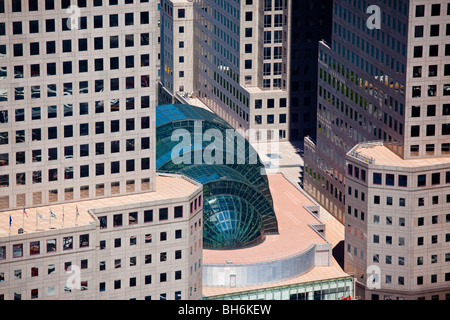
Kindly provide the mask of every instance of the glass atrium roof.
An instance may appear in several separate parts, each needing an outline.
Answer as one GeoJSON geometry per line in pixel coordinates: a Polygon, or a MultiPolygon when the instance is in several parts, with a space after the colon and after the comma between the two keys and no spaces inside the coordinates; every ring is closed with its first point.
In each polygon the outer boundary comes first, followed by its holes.
{"type": "Polygon", "coordinates": [[[231,126],[224,120],[208,110],[188,105],[157,105],[156,112],[156,164],[158,172],[175,173],[181,173],[203,184],[203,229],[204,247],[210,249],[233,249],[251,246],[263,241],[266,234],[278,233],[278,227],[264,166],[261,162],[256,152],[244,138],[235,132],[231,126]],[[220,139],[218,146],[225,150],[211,149],[212,141],[217,141],[205,138],[205,132],[215,132],[215,139],[220,139]],[[189,140],[180,147],[180,137],[174,138],[174,131],[182,128],[185,137],[189,140]],[[183,156],[183,162],[173,160],[173,154],[183,156]],[[206,161],[206,154],[212,155],[215,161],[213,163],[206,161]],[[231,129],[237,137],[231,137],[226,134],[231,129]],[[240,138],[243,143],[237,143],[240,138]]]}

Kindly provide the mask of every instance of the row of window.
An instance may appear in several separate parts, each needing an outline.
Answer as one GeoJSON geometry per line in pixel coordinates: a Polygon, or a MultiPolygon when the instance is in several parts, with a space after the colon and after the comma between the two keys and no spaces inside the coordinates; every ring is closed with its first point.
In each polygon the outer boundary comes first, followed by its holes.
{"type": "MultiPolygon", "coordinates": [[[[439,242],[438,238],[439,239],[438,235],[431,235],[429,244],[438,244],[439,242]]],[[[386,235],[384,244],[388,245],[392,245],[393,243],[393,237],[389,235],[386,235]]],[[[380,235],[376,234],[373,235],[372,243],[377,244],[381,243],[380,242],[380,235]]],[[[421,246],[424,245],[425,239],[424,241],[424,237],[417,237],[417,246],[421,246]]],[[[405,246],[405,238],[403,237],[398,237],[398,246],[405,246]]],[[[445,242],[450,242],[450,233],[446,233],[448,234],[445,234],[445,242]]],[[[446,261],[450,261],[450,260],[446,260],[446,261]]]]}
{"type": "MultiPolygon", "coordinates": [[[[347,244],[347,252],[354,255],[356,257],[360,257],[361,259],[365,259],[363,250],[359,250],[355,247],[352,248],[352,244],[347,244]]],[[[438,256],[439,255],[435,254],[430,255],[429,263],[432,264],[438,263],[438,256]]],[[[392,255],[385,255],[385,261],[384,263],[389,265],[393,263],[393,259],[392,255]]],[[[398,256],[397,265],[401,266],[405,266],[405,257],[401,256],[398,256]]],[[[377,263],[381,262],[380,258],[380,254],[373,254],[372,258],[372,262],[377,263]]],[[[416,262],[417,266],[423,265],[425,260],[423,256],[418,256],[416,262]]],[[[442,256],[445,262],[450,262],[450,253],[446,253],[442,256]]]]}
{"type": "MultiPolygon", "coordinates": [[[[388,174],[384,174],[385,179],[383,185],[383,174],[375,172],[373,174],[373,179],[372,183],[376,185],[393,186],[404,187],[408,187],[408,177],[405,175],[388,174]],[[395,178],[397,175],[397,179],[395,178]]],[[[421,174],[417,175],[417,187],[423,187],[431,185],[432,186],[438,185],[442,183],[450,183],[450,170],[445,173],[445,179],[441,179],[441,172],[437,172],[429,174],[421,174]],[[427,175],[429,180],[427,184],[427,175]]]]}
{"type": "MultiPolygon", "coordinates": [[[[135,63],[135,55],[124,56],[124,68],[133,68],[138,65],[135,63]]],[[[84,73],[89,72],[89,60],[78,60],[78,73],[84,73]]],[[[41,77],[41,71],[40,64],[32,64],[30,67],[30,77],[41,77]]],[[[141,54],[139,67],[149,67],[149,54],[141,54]]],[[[56,63],[47,63],[47,76],[57,75],[56,67],[56,63]]],[[[119,61],[119,57],[112,57],[110,60],[110,70],[118,70],[120,65],[119,61]]],[[[63,62],[63,75],[72,72],[72,62],[63,62]]],[[[15,78],[23,78],[23,66],[15,66],[14,68],[15,78]]],[[[95,62],[95,71],[103,71],[103,65],[96,61],[95,62]]],[[[34,91],[41,87],[38,86],[31,86],[33,90],[30,98],[39,98],[34,91]]],[[[7,67],[1,67],[2,72],[0,75],[4,80],[7,76],[7,67]]],[[[64,83],[64,87],[71,85],[73,83],[64,83]]],[[[66,89],[63,93],[71,95],[72,91],[66,92],[66,89]]],[[[15,90],[18,91],[24,91],[20,87],[15,90]]],[[[47,93],[49,94],[57,92],[55,91],[47,93]]],[[[20,99],[20,97],[16,97],[16,101],[20,99]]],[[[128,83],[127,89],[130,89],[128,83]]],[[[84,91],[80,93],[89,93],[84,91]]],[[[43,77],[44,73],[42,73],[43,77]]]]}
{"type": "MultiPolygon", "coordinates": [[[[118,227],[123,226],[123,214],[114,214],[112,218],[112,227],[118,227]]],[[[138,212],[129,212],[128,215],[128,225],[133,225],[139,223],[138,216],[138,212]]],[[[168,220],[169,216],[169,208],[160,208],[159,210],[158,221],[168,220]]],[[[145,210],[143,213],[143,222],[145,223],[149,222],[153,222],[153,210],[145,210]]],[[[173,218],[183,218],[183,206],[176,206],[173,210],[173,218]]],[[[100,222],[100,229],[104,229],[108,227],[108,216],[100,216],[98,218],[100,222]]],[[[195,203],[197,204],[197,199],[195,199],[195,203]]],[[[181,230],[179,230],[180,234],[181,237],[181,230]]]]}
{"type": "MultiPolygon", "coordinates": [[[[274,124],[275,122],[275,115],[273,114],[268,114],[270,115],[266,115],[266,124],[274,124]]],[[[287,122],[286,117],[288,116],[285,114],[279,114],[277,123],[282,124],[286,123],[287,122]]],[[[258,125],[263,123],[263,116],[261,115],[255,115],[255,124],[257,124],[258,125]]]]}
{"type": "MultiPolygon", "coordinates": [[[[47,158],[44,157],[44,160],[51,161],[58,160],[59,156],[58,148],[48,148],[47,153],[47,158]]],[[[35,149],[31,151],[31,162],[36,163],[42,161],[42,149],[35,149]]],[[[79,147],[78,157],[87,157],[90,153],[90,144],[81,144],[79,147]]],[[[125,144],[125,152],[136,151],[137,146],[135,139],[126,139],[125,144]]],[[[18,151],[15,155],[15,164],[26,164],[26,151],[18,151]]],[[[105,146],[104,142],[99,142],[92,145],[95,151],[95,155],[101,155],[105,154],[105,146]]],[[[73,159],[75,154],[74,151],[74,146],[64,146],[64,159],[73,159]]],[[[145,150],[150,148],[150,137],[142,137],[140,141],[140,150],[145,150]]],[[[116,153],[120,152],[120,140],[110,142],[110,153],[116,153]]],[[[0,154],[0,166],[6,166],[10,164],[10,158],[8,153],[0,154]]]]}
{"type": "MultiPolygon", "coordinates": [[[[430,197],[431,202],[428,204],[437,205],[440,203],[439,198],[440,200],[440,195],[435,195],[430,197]]],[[[418,207],[425,206],[426,198],[422,197],[418,197],[420,198],[417,198],[417,205],[418,207]]],[[[400,197],[398,202],[398,206],[400,207],[404,207],[406,206],[406,202],[405,198],[400,197]]],[[[393,205],[393,197],[387,195],[386,200],[386,205],[391,206],[393,205]]],[[[376,204],[380,204],[380,196],[378,195],[374,195],[374,199],[373,203],[376,204]]],[[[446,198],[446,203],[450,203],[450,194],[448,194],[444,197],[446,198]]]]}
{"type": "MultiPolygon", "coordinates": [[[[436,17],[439,16],[444,15],[445,5],[443,4],[438,3],[436,4],[431,4],[427,9],[425,5],[416,5],[415,8],[415,17],[419,17],[432,16],[436,17]]],[[[450,4],[447,4],[446,9],[446,15],[450,15],[450,4]]]]}
{"type": "MultiPolygon", "coordinates": [[[[72,187],[67,187],[61,190],[55,189],[51,189],[44,191],[36,191],[30,192],[30,198],[28,201],[25,193],[17,193],[15,196],[15,207],[34,206],[49,203],[55,203],[63,201],[72,201],[78,199],[85,199],[97,197],[103,197],[106,195],[116,195],[135,192],[138,185],[140,186],[140,191],[150,190],[150,178],[141,178],[139,184],[134,180],[127,180],[121,183],[120,181],[115,181],[107,184],[103,183],[97,183],[91,186],[87,185],[81,185],[77,191],[72,187]]],[[[10,201],[14,201],[12,197],[6,195],[0,197],[0,209],[7,209],[12,207],[10,201]]],[[[1,181],[0,185],[10,185],[2,180],[1,181]]],[[[0,180],[5,177],[0,176],[0,180]]]]}
{"type": "MultiPolygon", "coordinates": [[[[12,28],[12,35],[19,35],[26,34],[23,26],[24,22],[20,21],[13,21],[11,26],[12,28]]],[[[28,33],[30,34],[39,33],[40,27],[39,20],[30,20],[28,24],[28,33]]],[[[55,19],[45,19],[45,30],[47,33],[56,31],[55,19]]],[[[110,14],[109,17],[109,23],[108,27],[119,27],[119,14],[110,14]]],[[[87,23],[87,17],[80,17],[78,21],[78,25],[76,27],[79,29],[84,30],[88,28],[87,23]]],[[[140,12],[140,25],[149,24],[149,12],[140,12]]],[[[61,23],[62,31],[70,30],[70,18],[62,18],[61,23]]],[[[99,28],[103,27],[103,16],[94,16],[94,28],[99,28]]],[[[124,25],[133,25],[133,13],[125,14],[125,18],[124,25]]],[[[3,21],[0,25],[0,36],[6,35],[6,26],[3,21]]],[[[62,40],[65,41],[70,41],[68,40],[62,40]]]]}
{"type": "MultiPolygon", "coordinates": [[[[431,37],[436,37],[440,36],[440,25],[438,24],[433,24],[429,26],[429,31],[428,36],[431,37]]],[[[417,38],[423,38],[424,36],[424,26],[422,25],[416,25],[414,28],[414,37],[417,38]]],[[[445,33],[446,37],[450,35],[450,24],[446,24],[445,33]]]]}
{"type": "MultiPolygon", "coordinates": [[[[47,127],[47,130],[39,128],[29,130],[31,141],[51,140],[58,139],[58,126],[47,127]],[[46,130],[47,134],[46,137],[43,135],[46,130]]],[[[64,138],[73,138],[75,135],[74,125],[63,125],[60,132],[64,138]]],[[[16,130],[15,135],[15,143],[25,143],[27,135],[25,130],[16,130]]],[[[122,131],[131,131],[136,130],[135,118],[130,118],[125,120],[125,130],[122,131]]],[[[110,120],[110,133],[115,133],[120,132],[120,120],[110,120]]],[[[142,130],[150,128],[150,117],[140,117],[140,129],[142,130]]],[[[79,136],[84,136],[89,135],[89,123],[82,124],[79,124],[79,136]]],[[[105,125],[103,121],[95,122],[95,134],[101,134],[105,133],[105,125]]],[[[0,145],[9,144],[9,132],[0,132],[0,145]]]]}
{"type": "MultiPolygon", "coordinates": [[[[62,53],[66,53],[74,51],[74,43],[77,43],[77,48],[78,52],[83,52],[88,51],[90,39],[86,38],[79,38],[76,42],[70,39],[62,40],[60,49],[62,53]]],[[[30,55],[36,55],[43,54],[47,55],[56,54],[58,49],[56,41],[50,41],[45,41],[45,53],[43,50],[40,42],[30,42],[29,47],[30,55]]],[[[135,36],[134,34],[125,34],[123,43],[125,48],[134,48],[138,43],[142,46],[148,46],[150,43],[149,33],[142,33],[136,36],[140,39],[139,42],[135,41],[135,36]]],[[[94,37],[92,45],[95,50],[101,50],[105,48],[104,41],[104,37],[94,37]]],[[[120,47],[120,40],[119,35],[109,36],[109,49],[115,49],[120,47]]],[[[24,45],[20,43],[13,45],[13,56],[20,56],[24,55],[24,45]]],[[[23,78],[23,66],[14,66],[14,79],[23,78]]],[[[0,45],[0,53],[6,55],[6,45],[0,45]]],[[[1,67],[0,70],[2,70],[4,76],[6,71],[5,67],[1,67]]],[[[2,35],[2,25],[0,22],[0,35],[2,35]]],[[[140,59],[145,61],[146,56],[140,59]]],[[[30,76],[36,76],[33,72],[30,76]]],[[[38,68],[34,64],[34,68],[38,68]]]]}
{"type": "MultiPolygon", "coordinates": [[[[39,11],[39,0],[24,0],[22,3],[22,0],[11,0],[11,12],[25,12],[25,5],[27,2],[27,8],[29,12],[39,11]]],[[[56,8],[56,3],[60,3],[60,7],[62,9],[68,9],[71,5],[71,0],[46,0],[42,5],[41,9],[50,10],[60,9],[58,8],[56,8]]],[[[111,6],[119,4],[119,0],[92,0],[92,7],[99,7],[103,6],[107,3],[111,6]]],[[[87,8],[88,0],[77,0],[76,5],[81,8],[87,8]]],[[[0,3],[0,13],[5,13],[5,4],[3,0],[0,3]]],[[[132,4],[136,1],[138,4],[138,0],[123,0],[123,4],[132,4]]],[[[140,3],[148,3],[150,0],[139,0],[139,4],[140,3]]]]}
{"type": "MultiPolygon", "coordinates": [[[[127,90],[136,88],[134,75],[123,79],[121,78],[111,78],[109,82],[109,91],[118,91],[125,88],[127,90]]],[[[25,87],[16,87],[11,94],[14,98],[15,101],[25,100],[25,87]]],[[[41,99],[41,85],[30,86],[30,99],[41,99]]],[[[140,88],[150,88],[150,75],[142,75],[140,78],[140,88]]],[[[47,97],[57,97],[57,89],[55,84],[49,84],[47,87],[47,97]]],[[[79,83],[80,87],[80,93],[84,94],[88,93],[89,89],[88,81],[82,81],[79,83]]],[[[104,80],[95,80],[96,87],[95,88],[96,92],[102,92],[105,87],[104,80]]],[[[104,105],[103,101],[96,101],[95,113],[100,113],[104,112],[104,105]]],[[[8,89],[1,89],[0,94],[0,102],[8,101],[8,89]]],[[[64,96],[72,95],[72,88],[70,83],[65,83],[64,90],[64,96]]],[[[113,111],[118,111],[118,104],[119,100],[113,98],[112,103],[114,106],[113,111]]]]}
{"type": "MultiPolygon", "coordinates": [[[[443,104],[440,112],[437,112],[437,110],[436,105],[432,104],[423,107],[419,106],[411,106],[411,110],[410,117],[412,118],[429,117],[433,117],[438,115],[439,113],[439,116],[449,116],[450,114],[450,104],[443,104]]],[[[439,107],[438,105],[438,109],[440,109],[439,107]]]]}
{"type": "MultiPolygon", "coordinates": [[[[58,147],[47,149],[47,157],[43,160],[52,161],[58,160],[59,156],[58,147]]],[[[42,149],[36,149],[31,151],[31,161],[29,162],[36,163],[42,161],[42,149]]],[[[15,164],[23,164],[27,163],[26,158],[26,151],[20,151],[15,153],[15,164]]],[[[87,157],[90,153],[90,144],[81,144],[79,147],[78,157],[87,157]]],[[[92,145],[95,149],[95,155],[101,155],[105,154],[105,147],[103,141],[92,145]]],[[[66,146],[64,149],[64,159],[74,159],[74,146],[66,146]]],[[[125,142],[125,151],[135,151],[137,146],[134,139],[127,139],[125,142]]],[[[8,153],[0,154],[0,166],[6,166],[10,165],[10,158],[8,153]]],[[[150,137],[143,137],[141,140],[140,150],[144,150],[149,149],[150,137]]],[[[120,141],[111,141],[111,146],[110,153],[115,153],[120,152],[120,141]]]]}
{"type": "MultiPolygon", "coordinates": [[[[47,178],[49,182],[57,181],[61,178],[58,174],[61,170],[63,173],[63,179],[68,181],[75,178],[74,166],[69,167],[48,169],[48,173],[47,178]]],[[[139,169],[136,168],[136,159],[130,159],[122,162],[123,165],[126,172],[133,172],[137,170],[147,170],[150,169],[150,158],[141,158],[139,169]]],[[[28,183],[32,182],[33,184],[42,183],[43,181],[43,170],[34,170],[31,175],[31,179],[28,183]]],[[[81,165],[79,168],[79,178],[86,178],[90,176],[94,176],[94,173],[90,174],[90,168],[94,166],[86,165],[81,165]]],[[[111,174],[116,174],[121,173],[121,161],[111,161],[109,164],[111,174]]],[[[27,183],[25,171],[20,173],[16,173],[16,185],[26,185],[27,183]]],[[[0,175],[0,188],[10,186],[10,174],[0,175]]],[[[105,163],[99,163],[95,165],[95,176],[101,176],[105,175],[105,163]]]]}
{"type": "MultiPolygon", "coordinates": [[[[73,284],[67,282],[64,287],[64,293],[69,293],[73,290],[77,289],[84,291],[88,290],[88,281],[82,279],[79,284],[81,286],[78,288],[76,286],[72,287],[73,284]]],[[[162,283],[172,280],[169,279],[170,274],[166,272],[161,272],[163,273],[159,273],[159,282],[162,283]]],[[[35,288],[30,291],[30,299],[38,299],[40,294],[40,288],[35,288]]],[[[146,285],[152,284],[152,277],[151,273],[143,276],[143,284],[146,285]]],[[[137,277],[129,277],[129,288],[132,288],[138,286],[137,277]]],[[[56,290],[55,286],[47,286],[47,292],[46,297],[55,295],[56,290]]],[[[173,280],[182,280],[182,270],[176,270],[173,274],[173,280]]],[[[123,280],[113,280],[113,286],[114,290],[121,289],[123,280]]],[[[106,282],[99,282],[99,292],[106,292],[106,282]]],[[[14,275],[14,279],[22,279],[21,270],[15,270],[14,275]]],[[[21,300],[23,295],[19,292],[14,292],[14,300],[21,300]]],[[[176,291],[174,298],[176,300],[181,300],[181,291],[176,291]]],[[[38,276],[38,268],[32,268],[32,277],[38,276]]],[[[54,273],[54,264],[52,267],[49,266],[48,274],[54,273]],[[50,268],[52,268],[51,272],[50,268]]],[[[165,300],[166,296],[166,293],[161,293],[161,300],[165,300]]],[[[0,293],[0,300],[4,300],[4,295],[0,293]]],[[[0,273],[0,283],[3,282],[2,277],[2,273],[0,273]]],[[[145,299],[147,300],[151,300],[151,296],[146,296],[145,299]]]]}
{"type": "MultiPolygon", "coordinates": [[[[428,85],[427,91],[427,96],[429,97],[433,97],[438,96],[438,90],[437,85],[428,85]]],[[[412,98],[420,98],[422,95],[422,86],[412,86],[412,98]]],[[[441,95],[444,96],[450,96],[450,84],[443,84],[442,87],[441,95]]],[[[450,56],[450,44],[449,47],[448,56],[450,56]]]]}
{"type": "MultiPolygon", "coordinates": [[[[46,119],[54,119],[58,117],[58,109],[62,109],[60,113],[63,117],[70,117],[75,115],[89,115],[89,102],[81,102],[76,107],[71,103],[66,103],[61,106],[53,105],[47,106],[46,119]]],[[[43,112],[41,107],[33,107],[26,110],[24,108],[14,109],[14,122],[22,122],[27,120],[27,112],[31,111],[30,120],[39,120],[43,119],[43,112]]],[[[111,99],[109,106],[110,112],[116,112],[120,111],[121,103],[119,99],[111,99]]],[[[125,105],[121,104],[126,110],[134,110],[136,104],[134,96],[125,99],[125,105]]],[[[0,110],[0,123],[8,123],[10,120],[10,110],[0,110]]],[[[105,106],[104,101],[95,101],[95,108],[94,113],[98,114],[105,112],[105,106]]],[[[140,104],[141,108],[149,108],[149,96],[142,96],[140,104]]],[[[99,130],[101,130],[100,126],[104,128],[104,121],[96,122],[96,135],[104,132],[97,132],[97,126],[99,130]]],[[[131,119],[127,121],[131,123],[131,119]]],[[[80,124],[80,131],[82,126],[80,124]]]]}
{"type": "MultiPolygon", "coordinates": [[[[76,63],[72,61],[63,61],[61,64],[62,70],[62,74],[70,74],[74,73],[73,66],[76,63]]],[[[58,74],[57,69],[57,64],[54,62],[50,62],[46,64],[46,76],[53,76],[58,74]]],[[[93,66],[94,71],[102,71],[107,70],[104,65],[104,58],[98,58],[94,59],[93,66]]],[[[78,73],[85,73],[89,72],[89,60],[78,60],[78,73]]],[[[30,68],[31,77],[38,77],[45,74],[41,70],[41,66],[38,64],[32,64],[30,68]]],[[[135,55],[124,56],[124,68],[133,68],[136,66],[135,61],[135,55]]],[[[110,57],[109,70],[116,70],[120,69],[119,57],[110,57]]],[[[143,67],[149,66],[149,54],[144,54],[140,56],[140,66],[143,67]]],[[[22,44],[14,45],[14,52],[15,56],[23,56],[23,49],[22,44]]],[[[23,66],[16,66],[14,71],[15,75],[15,78],[23,78],[23,66]]],[[[35,46],[31,42],[30,47],[32,53],[39,54],[39,43],[35,43],[35,46]]],[[[149,75],[141,75],[141,87],[147,87],[144,82],[148,82],[149,75]]],[[[2,78],[6,78],[7,69],[6,67],[2,67],[2,78]]],[[[111,78],[111,83],[119,81],[119,78],[111,78]]],[[[132,78],[134,82],[134,77],[126,77],[128,83],[132,78]]],[[[14,90],[20,91],[20,86],[14,90]]],[[[16,97],[16,101],[20,99],[20,97],[16,97]]],[[[126,89],[131,89],[128,85],[126,89]]]]}
{"type": "MultiPolygon", "coordinates": [[[[40,294],[39,288],[35,288],[30,290],[30,295],[31,299],[38,299],[42,293],[42,290],[40,294]]],[[[56,286],[48,286],[47,289],[46,297],[50,297],[56,294],[56,286]]],[[[15,300],[23,300],[22,294],[23,296],[23,291],[14,291],[12,299],[15,300]]],[[[182,291],[175,291],[173,300],[182,300],[182,291]]],[[[81,290],[87,290],[88,286],[88,281],[81,281],[81,290]]],[[[99,291],[103,293],[106,289],[106,284],[103,282],[99,284],[99,291]]],[[[121,280],[116,280],[114,283],[114,287],[119,290],[121,286],[121,280]]],[[[160,293],[160,300],[167,300],[167,293],[160,293]]],[[[130,278],[130,287],[135,286],[135,278],[130,278]]],[[[72,288],[64,287],[64,292],[67,293],[72,292],[72,288]]],[[[145,300],[152,300],[152,296],[150,295],[145,296],[145,300]]],[[[4,300],[5,298],[4,294],[0,294],[0,300],[4,300]]],[[[136,300],[134,297],[129,300],[136,300]]]]}
{"type": "MultiPolygon", "coordinates": [[[[61,250],[65,251],[74,249],[74,236],[67,236],[63,237],[61,250]]],[[[24,256],[24,246],[23,242],[18,244],[12,244],[12,258],[18,258],[24,256]]],[[[29,244],[29,255],[32,256],[41,254],[41,241],[31,241],[29,244]]],[[[47,253],[57,252],[57,239],[49,239],[45,241],[46,254],[47,253]]],[[[79,236],[79,239],[77,248],[89,248],[89,234],[84,234],[79,236]]],[[[6,246],[0,246],[0,260],[7,259],[7,250],[6,246]]]]}

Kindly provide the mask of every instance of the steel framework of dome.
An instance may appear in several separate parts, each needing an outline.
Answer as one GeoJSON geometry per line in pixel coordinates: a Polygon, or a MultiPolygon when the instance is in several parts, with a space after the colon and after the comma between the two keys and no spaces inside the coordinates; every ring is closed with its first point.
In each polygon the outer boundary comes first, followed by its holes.
{"type": "Polygon", "coordinates": [[[207,249],[236,249],[258,244],[264,240],[266,234],[278,234],[278,225],[273,208],[273,204],[264,167],[252,146],[237,133],[235,133],[230,125],[221,118],[209,111],[195,106],[178,104],[156,106],[156,167],[158,172],[171,173],[181,173],[203,185],[203,246],[207,249]],[[223,160],[212,163],[198,160],[211,145],[211,140],[203,139],[205,132],[221,133],[219,145],[223,147],[221,154],[214,150],[213,154],[215,159],[223,160]],[[188,144],[184,141],[185,147],[180,148],[180,139],[173,139],[173,133],[180,128],[189,138],[188,144]],[[189,161],[173,161],[174,152],[181,157],[189,161]],[[230,131],[234,132],[234,136],[228,135],[230,131]],[[238,143],[240,137],[244,143],[238,143]],[[199,132],[202,138],[198,139],[199,132]]]}

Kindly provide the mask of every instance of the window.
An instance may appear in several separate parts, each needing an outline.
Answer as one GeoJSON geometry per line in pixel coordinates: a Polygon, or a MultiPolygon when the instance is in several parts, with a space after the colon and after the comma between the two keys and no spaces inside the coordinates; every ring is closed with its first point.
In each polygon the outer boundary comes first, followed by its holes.
{"type": "Polygon", "coordinates": [[[126,26],[133,25],[134,23],[134,17],[133,13],[125,13],[125,24],[126,26]]]}
{"type": "Polygon", "coordinates": [[[80,248],[89,247],[89,234],[83,234],[85,235],[80,235],[80,240],[79,238],[80,244],[80,248]]]}
{"type": "Polygon", "coordinates": [[[415,9],[415,16],[418,17],[424,17],[425,13],[425,5],[417,5],[415,9]]]}
{"type": "Polygon", "coordinates": [[[423,32],[424,28],[421,24],[420,26],[415,26],[414,32],[414,36],[415,38],[419,38],[423,37],[423,32]]]}
{"type": "Polygon", "coordinates": [[[438,16],[440,15],[440,11],[441,9],[440,4],[432,4],[431,9],[431,16],[438,16]]]}
{"type": "Polygon", "coordinates": [[[380,204],[380,196],[376,195],[374,195],[374,204],[380,204]]]}
{"type": "Polygon", "coordinates": [[[63,250],[69,250],[73,249],[73,237],[71,236],[67,236],[69,237],[64,237],[63,240],[63,250]]]}
{"type": "Polygon", "coordinates": [[[440,184],[440,173],[433,173],[432,176],[432,183],[433,185],[440,184]]]}
{"type": "Polygon", "coordinates": [[[122,220],[122,214],[115,214],[113,217],[113,226],[116,227],[122,226],[123,221],[122,220]]]}
{"type": "Polygon", "coordinates": [[[390,186],[394,186],[395,179],[394,178],[394,174],[387,174],[385,175],[386,185],[390,186]]]}
{"type": "Polygon", "coordinates": [[[429,56],[432,57],[437,57],[438,55],[438,45],[430,45],[429,48],[429,56]]]}
{"type": "Polygon", "coordinates": [[[438,243],[438,236],[436,235],[432,235],[431,238],[431,243],[434,244],[438,243]]]}
{"type": "Polygon", "coordinates": [[[439,24],[435,24],[437,25],[431,25],[430,28],[430,37],[434,37],[439,36],[439,24]]]}
{"type": "Polygon", "coordinates": [[[153,210],[145,210],[144,213],[144,223],[151,222],[153,221],[153,210]]]}
{"type": "Polygon", "coordinates": [[[174,218],[179,218],[183,217],[183,208],[182,206],[178,206],[174,208],[174,218]]]}
{"type": "Polygon", "coordinates": [[[160,222],[162,220],[167,220],[168,218],[168,208],[160,208],[159,211],[159,218],[160,222]]]}
{"type": "Polygon", "coordinates": [[[423,47],[421,46],[414,46],[413,51],[413,57],[416,58],[421,58],[423,55],[423,47]]]}
{"type": "Polygon", "coordinates": [[[185,18],[185,9],[178,9],[178,18],[185,18]]]}
{"type": "Polygon", "coordinates": [[[420,126],[418,125],[412,125],[411,128],[411,133],[410,131],[411,137],[419,137],[420,135],[420,126]]]}
{"type": "Polygon", "coordinates": [[[417,183],[418,187],[425,186],[426,184],[426,175],[419,175],[417,179],[417,183]]]}
{"type": "Polygon", "coordinates": [[[94,24],[94,28],[102,28],[103,26],[103,17],[100,15],[96,16],[94,16],[93,19],[94,24]]]}
{"type": "Polygon", "coordinates": [[[373,184],[376,184],[381,185],[382,181],[382,174],[380,173],[373,173],[373,184]]]}
{"type": "Polygon", "coordinates": [[[399,175],[398,178],[398,186],[405,187],[407,187],[407,176],[405,175],[399,175]]]}

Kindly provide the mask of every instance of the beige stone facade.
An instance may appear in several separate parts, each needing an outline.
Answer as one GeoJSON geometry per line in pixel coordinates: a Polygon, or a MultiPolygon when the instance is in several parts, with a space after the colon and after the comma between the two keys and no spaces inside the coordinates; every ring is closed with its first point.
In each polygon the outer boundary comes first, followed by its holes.
{"type": "Polygon", "coordinates": [[[9,215],[2,215],[0,243],[0,298],[6,300],[21,299],[58,300],[73,299],[118,300],[139,299],[154,300],[201,299],[202,295],[202,187],[187,180],[181,176],[156,176],[156,192],[119,196],[114,198],[82,201],[75,203],[28,209],[24,218],[22,210],[11,211],[12,223],[11,231],[7,228],[9,215]],[[57,216],[49,221],[49,209],[57,216]],[[46,220],[36,216],[39,212],[46,220]],[[24,233],[17,233],[24,226],[24,233]],[[80,214],[76,219],[76,208],[80,214]]]}
{"type": "Polygon", "coordinates": [[[160,94],[164,103],[184,102],[186,98],[197,98],[212,111],[224,119],[236,129],[246,130],[251,129],[257,131],[256,136],[259,141],[289,140],[290,106],[289,97],[290,75],[290,3],[282,1],[255,1],[236,3],[231,2],[223,6],[211,1],[199,1],[177,0],[175,1],[163,1],[161,7],[163,28],[162,63],[160,94]]]}
{"type": "Polygon", "coordinates": [[[366,288],[360,295],[366,299],[438,299],[442,300],[450,298],[449,282],[450,274],[448,266],[450,262],[450,216],[447,209],[450,202],[450,161],[448,157],[429,159],[402,159],[380,143],[357,144],[347,155],[346,192],[346,204],[347,210],[345,220],[345,271],[354,275],[360,288],[366,288]]]}

